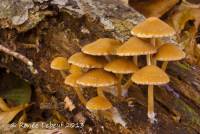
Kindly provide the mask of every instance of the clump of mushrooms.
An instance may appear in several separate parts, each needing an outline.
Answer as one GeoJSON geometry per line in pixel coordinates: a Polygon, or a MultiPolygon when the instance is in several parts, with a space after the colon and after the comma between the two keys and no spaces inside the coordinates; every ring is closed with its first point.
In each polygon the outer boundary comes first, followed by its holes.
{"type": "Polygon", "coordinates": [[[51,69],[62,70],[69,70],[70,73],[65,79],[64,83],[73,87],[77,94],[81,102],[85,105],[87,109],[94,111],[99,111],[106,110],[112,108],[112,105],[109,101],[104,94],[104,87],[116,86],[118,97],[121,97],[122,93],[122,87],[127,90],[133,82],[140,85],[148,85],[148,117],[153,124],[156,120],[154,110],[154,86],[159,85],[167,84],[170,80],[168,76],[165,71],[167,66],[168,61],[175,61],[183,59],[185,57],[185,53],[177,46],[173,44],[169,43],[165,43],[161,46],[156,45],[156,39],[159,38],[172,36],[175,34],[175,30],[167,24],[158,18],[154,17],[150,17],[141,23],[136,26],[131,30],[131,34],[135,36],[130,38],[130,39],[121,45],[121,42],[114,39],[106,38],[101,38],[95,41],[84,46],[81,50],[83,52],[78,52],[74,54],[70,57],[68,61],[63,57],[58,57],[53,60],[51,64],[51,69]],[[90,87],[97,88],[97,96],[92,98],[88,102],[84,97],[81,91],[81,87],[90,87]],[[139,69],[138,62],[138,56],[146,54],[147,65],[139,69]],[[122,79],[124,74],[132,74],[131,78],[122,86],[122,79]],[[156,65],[156,61],[163,61],[162,67],[160,68],[156,65]],[[150,43],[142,39],[144,38],[150,39],[150,43]],[[134,59],[130,61],[130,55],[134,59]],[[69,63],[71,65],[70,70],[69,67],[69,63]]]}
{"type": "MultiPolygon", "coordinates": [[[[105,58],[109,61],[111,61],[111,57],[108,56],[114,55],[116,54],[116,50],[121,46],[121,42],[117,40],[109,38],[101,38],[93,42],[86,45],[81,49],[83,53],[90,55],[97,56],[105,56],[105,58]]],[[[119,97],[121,93],[121,87],[116,84],[116,88],[118,92],[119,97]]]]}

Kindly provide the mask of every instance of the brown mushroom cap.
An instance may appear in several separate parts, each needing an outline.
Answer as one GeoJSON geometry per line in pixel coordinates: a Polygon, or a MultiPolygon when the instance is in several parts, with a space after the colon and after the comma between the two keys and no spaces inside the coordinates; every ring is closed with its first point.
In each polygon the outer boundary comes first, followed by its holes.
{"type": "Polygon", "coordinates": [[[131,61],[126,59],[120,58],[118,59],[116,59],[107,64],[104,68],[104,70],[108,71],[109,72],[117,73],[122,74],[127,74],[136,72],[138,69],[138,67],[131,61]]]}
{"type": "Polygon", "coordinates": [[[90,110],[107,110],[111,108],[112,108],[112,104],[104,97],[98,96],[96,97],[94,97],[89,100],[86,104],[86,108],[90,110]]]}
{"type": "Polygon", "coordinates": [[[69,65],[67,59],[68,58],[62,57],[57,57],[53,59],[51,63],[50,67],[55,70],[68,70],[70,66],[69,65]]]}
{"type": "Polygon", "coordinates": [[[143,55],[152,54],[156,53],[156,48],[151,45],[151,44],[144,41],[140,39],[135,37],[132,37],[121,46],[117,49],[116,54],[116,55],[123,56],[134,56],[143,55]]]}
{"type": "Polygon", "coordinates": [[[77,81],[77,83],[83,86],[99,87],[102,87],[109,86],[113,85],[117,83],[117,78],[111,73],[104,71],[106,70],[100,69],[94,69],[82,75],[77,81]]]}
{"type": "Polygon", "coordinates": [[[66,77],[64,82],[65,84],[70,86],[73,87],[78,87],[77,82],[76,84],[77,79],[81,77],[82,74],[80,73],[76,73],[74,74],[70,74],[67,76],[66,77]]]}
{"type": "Polygon", "coordinates": [[[71,64],[69,71],[71,74],[80,73],[82,73],[83,72],[81,68],[75,65],[71,64]]]}
{"type": "Polygon", "coordinates": [[[152,65],[147,65],[149,66],[146,66],[141,69],[132,75],[131,79],[133,79],[131,80],[137,84],[146,85],[160,85],[165,84],[169,82],[169,78],[168,76],[163,70],[156,66],[152,65]]]}
{"type": "Polygon", "coordinates": [[[174,61],[183,59],[185,57],[185,53],[177,46],[176,46],[173,44],[168,43],[163,45],[159,48],[158,52],[155,57],[157,59],[155,60],[162,61],[174,61]]]}
{"type": "Polygon", "coordinates": [[[80,52],[76,53],[69,58],[68,62],[74,65],[84,68],[103,68],[107,62],[103,57],[96,57],[82,53],[83,52],[80,52]]]}
{"type": "Polygon", "coordinates": [[[99,39],[87,45],[86,45],[82,48],[82,52],[86,54],[92,55],[96,56],[109,55],[115,54],[116,48],[118,48],[121,44],[120,42],[114,39],[106,38],[102,38],[100,39],[99,39]]]}
{"type": "Polygon", "coordinates": [[[148,18],[144,21],[140,23],[131,30],[131,34],[141,38],[153,38],[166,37],[173,36],[175,34],[175,30],[166,23],[158,18],[156,17],[150,17],[148,18]]]}

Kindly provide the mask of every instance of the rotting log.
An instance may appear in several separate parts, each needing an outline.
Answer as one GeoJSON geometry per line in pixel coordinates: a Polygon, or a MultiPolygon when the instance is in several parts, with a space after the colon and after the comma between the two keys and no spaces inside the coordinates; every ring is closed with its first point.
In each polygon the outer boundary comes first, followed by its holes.
{"type": "MultiPolygon", "coordinates": [[[[125,101],[120,101],[113,96],[108,95],[112,102],[119,110],[123,118],[127,123],[127,129],[119,125],[115,125],[111,122],[105,120],[101,121],[94,119],[92,115],[83,107],[79,103],[75,93],[63,84],[63,80],[60,74],[50,69],[49,64],[53,57],[62,55],[68,57],[75,52],[80,50],[81,46],[98,38],[103,37],[112,37],[122,41],[127,40],[130,36],[130,29],[136,24],[145,19],[142,15],[119,0],[60,0],[60,2],[54,0],[50,1],[44,0],[30,0],[25,2],[21,0],[16,3],[12,0],[3,0],[0,4],[1,13],[0,14],[0,44],[9,49],[25,56],[33,62],[33,67],[37,70],[37,74],[32,73],[23,62],[8,55],[4,52],[1,52],[1,57],[0,66],[7,69],[22,78],[29,81],[35,88],[36,94],[43,94],[48,99],[43,99],[39,98],[40,102],[40,108],[53,110],[52,106],[48,106],[42,107],[42,103],[48,103],[52,102],[61,104],[65,96],[69,96],[75,103],[77,111],[82,111],[91,123],[87,124],[84,128],[79,130],[82,133],[159,133],[167,134],[172,133],[181,134],[185,133],[190,134],[195,134],[200,132],[200,99],[200,68],[191,66],[187,67],[186,63],[176,63],[170,64],[167,70],[171,77],[170,90],[165,87],[159,87],[155,94],[156,105],[155,105],[158,118],[158,123],[153,126],[148,123],[146,115],[146,90],[141,87],[133,86],[129,91],[129,95],[125,101]],[[129,105],[131,98],[134,98],[134,107],[129,105]],[[7,9],[3,5],[9,5],[7,9]],[[62,90],[67,88],[67,90],[62,90]]],[[[71,120],[75,114],[57,106],[53,107],[69,120],[71,120]]],[[[86,91],[85,96],[90,97],[95,94],[86,91]]]]}

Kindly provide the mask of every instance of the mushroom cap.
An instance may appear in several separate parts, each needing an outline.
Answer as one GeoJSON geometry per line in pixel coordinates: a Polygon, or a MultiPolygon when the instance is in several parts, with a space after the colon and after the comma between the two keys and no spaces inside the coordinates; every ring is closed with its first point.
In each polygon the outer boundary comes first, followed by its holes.
{"type": "Polygon", "coordinates": [[[55,70],[68,70],[70,67],[68,63],[67,58],[63,57],[57,57],[53,59],[50,65],[51,68],[55,70]]]}
{"type": "Polygon", "coordinates": [[[156,66],[152,65],[147,65],[149,66],[146,66],[141,69],[132,75],[131,79],[133,79],[131,80],[137,84],[146,85],[160,85],[165,84],[169,82],[169,78],[168,76],[163,70],[156,66]]]}
{"type": "Polygon", "coordinates": [[[114,39],[106,38],[102,38],[100,39],[99,39],[91,43],[86,45],[82,48],[82,52],[86,54],[97,56],[107,55],[111,55],[115,54],[116,48],[117,48],[122,45],[121,44],[119,41],[118,41],[114,39]]]}
{"type": "Polygon", "coordinates": [[[117,78],[111,73],[104,71],[106,70],[100,69],[94,69],[92,70],[88,72],[87,72],[80,77],[77,81],[77,84],[79,84],[83,86],[99,87],[102,87],[109,86],[113,85],[117,83],[117,78]]]}
{"type": "Polygon", "coordinates": [[[90,110],[107,110],[111,108],[112,108],[112,104],[104,97],[98,96],[96,97],[94,97],[89,100],[86,104],[86,108],[90,110]]]}
{"type": "Polygon", "coordinates": [[[175,34],[175,30],[173,28],[163,21],[156,17],[150,17],[148,18],[144,21],[140,23],[131,30],[131,34],[141,38],[153,38],[166,37],[173,36],[175,34]]]}
{"type": "Polygon", "coordinates": [[[116,54],[116,55],[123,56],[132,56],[143,55],[152,54],[156,53],[157,50],[156,49],[154,46],[142,40],[135,37],[132,37],[121,46],[117,49],[116,54]]]}
{"type": "Polygon", "coordinates": [[[71,64],[69,71],[71,74],[80,73],[82,73],[83,72],[81,68],[75,65],[71,64]]]}
{"type": "Polygon", "coordinates": [[[76,53],[69,58],[68,61],[70,63],[77,66],[84,68],[103,68],[107,62],[103,57],[96,57],[82,53],[83,52],[79,52],[77,53],[76,53]]]}
{"type": "Polygon", "coordinates": [[[159,48],[158,52],[155,57],[157,59],[155,60],[162,61],[174,61],[183,59],[185,57],[185,53],[177,46],[176,46],[173,44],[168,43],[163,45],[159,48]]]}
{"type": "Polygon", "coordinates": [[[82,74],[80,73],[76,73],[74,74],[70,74],[67,76],[66,77],[64,83],[67,85],[74,87],[78,87],[78,84],[76,83],[77,79],[81,77],[82,74]]]}
{"type": "Polygon", "coordinates": [[[138,69],[138,67],[131,61],[126,59],[120,58],[118,59],[116,59],[107,64],[104,68],[104,70],[108,71],[109,72],[123,74],[127,74],[136,72],[138,69]]]}

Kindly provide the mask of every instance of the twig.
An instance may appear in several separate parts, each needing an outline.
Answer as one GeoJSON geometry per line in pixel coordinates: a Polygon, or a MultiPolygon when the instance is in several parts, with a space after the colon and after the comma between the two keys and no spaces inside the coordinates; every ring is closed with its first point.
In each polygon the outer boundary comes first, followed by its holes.
{"type": "Polygon", "coordinates": [[[20,60],[24,63],[29,66],[29,70],[30,69],[32,73],[36,74],[37,72],[37,70],[33,68],[33,62],[23,55],[17,52],[11,50],[7,48],[0,44],[0,51],[12,56],[15,57],[15,58],[20,60]]]}

